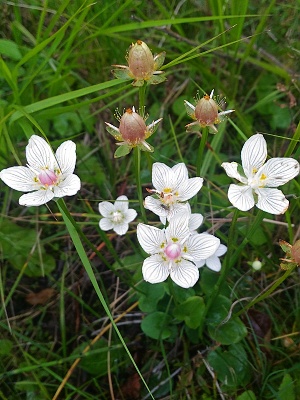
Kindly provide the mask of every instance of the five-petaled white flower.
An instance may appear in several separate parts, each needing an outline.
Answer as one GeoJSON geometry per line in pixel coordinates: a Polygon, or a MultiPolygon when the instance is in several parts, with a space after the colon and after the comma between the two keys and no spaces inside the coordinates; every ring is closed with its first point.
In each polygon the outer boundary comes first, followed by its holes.
{"type": "Polygon", "coordinates": [[[155,189],[148,189],[148,192],[157,194],[159,198],[154,198],[150,196],[146,196],[144,204],[145,208],[150,210],[160,217],[161,221],[165,224],[167,218],[167,221],[178,212],[185,209],[185,202],[198,193],[203,184],[203,178],[198,177],[188,178],[188,171],[184,163],[179,163],[171,168],[162,163],[157,162],[153,164],[152,171],[152,182],[155,189]]]}
{"type": "Polygon", "coordinates": [[[219,257],[223,256],[227,251],[227,247],[221,243],[215,252],[215,253],[206,259],[201,260],[196,262],[196,266],[199,268],[203,267],[205,265],[210,269],[213,271],[218,272],[221,270],[221,263],[219,257]]]}
{"type": "Polygon", "coordinates": [[[133,221],[137,217],[137,212],[133,209],[129,209],[129,202],[127,196],[123,195],[117,198],[114,204],[106,201],[99,203],[99,212],[104,218],[101,219],[99,223],[100,228],[105,231],[112,229],[119,235],[124,235],[128,231],[129,227],[129,223],[133,221]]]}
{"type": "Polygon", "coordinates": [[[188,226],[189,220],[189,215],[185,212],[179,212],[171,219],[167,228],[162,230],[155,227],[139,223],[137,229],[137,237],[139,242],[142,247],[150,256],[144,260],[142,271],[144,280],[154,284],[165,281],[169,275],[176,284],[184,288],[188,288],[194,286],[199,277],[199,271],[195,263],[202,259],[206,259],[214,253],[220,244],[220,240],[212,235],[204,234],[191,234],[190,230],[188,226]]]}
{"type": "Polygon", "coordinates": [[[246,211],[250,209],[255,205],[262,210],[275,215],[284,213],[289,206],[289,202],[285,197],[281,190],[275,189],[277,187],[283,185],[299,174],[299,163],[295,160],[291,158],[274,158],[270,159],[265,163],[267,156],[267,144],[262,134],[255,134],[246,141],[242,149],[241,154],[242,165],[245,177],[238,172],[238,165],[235,161],[230,163],[226,162],[222,164],[228,176],[236,179],[244,185],[231,184],[228,191],[228,197],[230,202],[237,208],[242,211],[246,211]]]}
{"type": "Polygon", "coordinates": [[[75,195],[80,188],[80,180],[78,176],[73,173],[76,161],[76,147],[75,143],[69,140],[61,144],[54,155],[50,146],[44,139],[34,134],[29,140],[26,150],[27,167],[21,166],[12,167],[5,169],[0,172],[0,178],[11,188],[19,191],[28,192],[34,192],[22,195],[19,200],[19,205],[30,206],[38,206],[46,203],[52,199],[67,196],[75,195]]]}

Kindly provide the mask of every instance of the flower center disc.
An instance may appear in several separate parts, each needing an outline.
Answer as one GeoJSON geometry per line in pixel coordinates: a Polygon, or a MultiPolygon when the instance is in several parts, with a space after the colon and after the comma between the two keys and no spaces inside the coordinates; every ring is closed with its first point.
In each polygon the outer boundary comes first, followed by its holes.
{"type": "Polygon", "coordinates": [[[181,254],[181,248],[179,244],[171,243],[167,245],[164,251],[166,256],[170,259],[173,260],[177,259],[181,254]]]}
{"type": "Polygon", "coordinates": [[[58,178],[54,172],[50,170],[45,170],[39,174],[38,177],[42,185],[51,186],[56,184],[58,179],[58,178]]]}
{"type": "Polygon", "coordinates": [[[114,213],[113,211],[112,220],[113,222],[117,224],[122,222],[123,218],[123,216],[121,212],[119,211],[115,211],[114,213]]]}

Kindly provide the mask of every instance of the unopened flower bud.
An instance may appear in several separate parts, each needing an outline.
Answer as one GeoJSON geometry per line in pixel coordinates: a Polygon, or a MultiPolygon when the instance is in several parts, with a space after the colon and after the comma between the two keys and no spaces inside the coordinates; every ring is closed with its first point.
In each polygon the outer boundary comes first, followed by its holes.
{"type": "Polygon", "coordinates": [[[119,130],[123,140],[127,142],[134,147],[136,145],[146,138],[147,127],[143,118],[139,114],[135,112],[134,108],[132,109],[130,108],[125,111],[120,120],[119,130]]]}
{"type": "Polygon", "coordinates": [[[292,258],[294,262],[300,265],[300,240],[297,240],[293,246],[292,245],[291,252],[292,258]]]}
{"type": "Polygon", "coordinates": [[[138,80],[148,80],[152,76],[154,69],[154,58],[148,46],[143,41],[139,40],[136,43],[131,45],[128,56],[128,63],[129,69],[133,77],[138,80]]]}
{"type": "Polygon", "coordinates": [[[252,268],[257,271],[261,269],[262,268],[262,264],[261,261],[257,260],[255,260],[252,264],[252,268]]]}
{"type": "Polygon", "coordinates": [[[195,108],[195,116],[200,125],[205,126],[214,125],[212,124],[218,123],[218,108],[217,104],[214,100],[214,99],[207,95],[204,96],[204,97],[199,100],[195,108]]]}

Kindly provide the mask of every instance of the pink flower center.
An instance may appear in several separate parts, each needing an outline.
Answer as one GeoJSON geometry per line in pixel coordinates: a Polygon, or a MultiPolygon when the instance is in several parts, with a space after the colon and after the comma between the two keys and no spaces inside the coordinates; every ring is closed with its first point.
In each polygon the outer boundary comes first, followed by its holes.
{"type": "Polygon", "coordinates": [[[178,258],[181,254],[181,248],[179,244],[173,243],[171,243],[167,245],[164,251],[165,254],[169,259],[174,260],[178,258]]]}
{"type": "Polygon", "coordinates": [[[45,170],[39,174],[38,177],[42,185],[51,186],[56,184],[58,179],[58,178],[54,172],[50,170],[45,170]]]}

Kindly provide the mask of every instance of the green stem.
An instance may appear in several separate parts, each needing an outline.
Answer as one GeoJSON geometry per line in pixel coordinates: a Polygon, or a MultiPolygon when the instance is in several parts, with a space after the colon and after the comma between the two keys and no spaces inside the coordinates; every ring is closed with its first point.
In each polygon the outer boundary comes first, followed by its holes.
{"type": "Polygon", "coordinates": [[[79,228],[73,218],[70,214],[65,204],[63,199],[58,199],[57,204],[62,215],[67,228],[76,250],[93,286],[98,297],[105,311],[123,346],[141,379],[149,393],[150,397],[154,400],[154,398],[151,393],[143,377],[130,352],[120,332],[115,323],[112,315],[97,282],[95,274],[85,251],[78,232],[79,228]]]}
{"type": "Polygon", "coordinates": [[[205,148],[208,136],[208,132],[209,132],[207,127],[206,127],[202,129],[202,134],[198,151],[196,165],[196,175],[199,176],[200,176],[201,169],[203,162],[202,163],[203,159],[204,148],[205,148]]]}
{"type": "Polygon", "coordinates": [[[262,222],[265,215],[263,211],[259,210],[258,214],[257,214],[255,219],[247,231],[247,235],[240,244],[235,250],[233,244],[235,241],[235,236],[237,231],[236,226],[237,218],[238,220],[239,210],[235,209],[229,232],[228,241],[228,249],[225,260],[223,267],[222,265],[221,273],[217,282],[214,287],[213,291],[207,302],[204,312],[201,318],[200,330],[199,331],[201,337],[203,331],[205,319],[208,312],[211,306],[218,295],[226,278],[229,274],[231,269],[236,263],[242,251],[253,235],[262,222]]]}
{"type": "Polygon", "coordinates": [[[136,147],[132,150],[134,150],[134,166],[137,189],[138,196],[141,214],[142,214],[142,218],[144,223],[147,223],[147,219],[143,201],[142,185],[141,180],[141,173],[140,175],[141,167],[141,151],[139,147],[136,147]]]}
{"type": "Polygon", "coordinates": [[[276,288],[283,282],[287,279],[289,275],[293,272],[296,267],[297,266],[295,266],[290,269],[286,271],[285,271],[284,275],[274,282],[272,286],[264,293],[250,301],[245,307],[234,315],[236,317],[240,316],[243,313],[247,310],[252,307],[257,303],[263,300],[273,293],[276,288]]]}
{"type": "Polygon", "coordinates": [[[139,88],[139,110],[140,114],[144,119],[145,113],[145,99],[146,85],[144,82],[144,85],[140,87],[139,88]]]}

